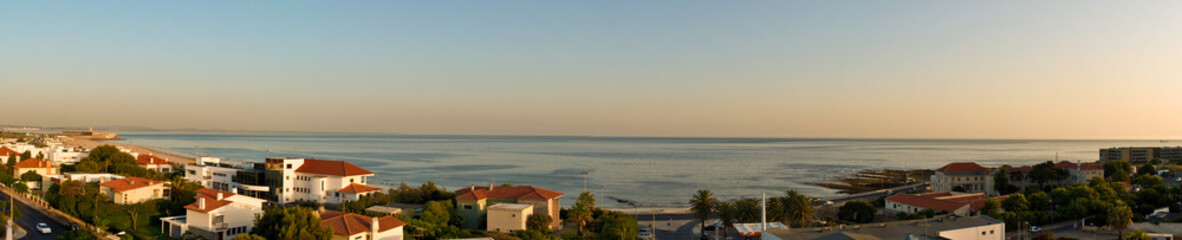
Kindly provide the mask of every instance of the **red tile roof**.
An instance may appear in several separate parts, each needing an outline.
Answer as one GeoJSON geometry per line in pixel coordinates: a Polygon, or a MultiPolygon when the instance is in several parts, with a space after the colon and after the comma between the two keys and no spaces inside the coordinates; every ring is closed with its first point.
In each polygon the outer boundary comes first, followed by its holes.
{"type": "MultiPolygon", "coordinates": [[[[372,231],[371,227],[373,218],[357,214],[334,211],[324,211],[319,214],[322,220],[322,226],[327,226],[332,228],[335,235],[351,236],[355,234],[372,231]]],[[[383,216],[378,219],[378,232],[383,232],[398,227],[406,225],[406,223],[392,216],[383,216]]]]}
{"type": "Polygon", "coordinates": [[[115,192],[121,192],[150,186],[158,184],[162,184],[164,182],[147,179],[136,177],[128,177],[121,179],[108,181],[100,183],[100,185],[106,187],[111,188],[115,192]]]}
{"type": "Polygon", "coordinates": [[[305,159],[303,165],[294,171],[298,172],[314,174],[340,176],[351,176],[372,174],[374,173],[357,166],[344,161],[330,160],[305,159]]]}
{"type": "Polygon", "coordinates": [[[380,188],[370,186],[356,183],[352,183],[347,186],[338,190],[337,192],[344,193],[362,193],[376,191],[380,190],[380,188]]]}
{"type": "Polygon", "coordinates": [[[50,162],[39,159],[27,159],[14,164],[12,168],[57,168],[59,167],[54,165],[50,162]]]}
{"type": "Polygon", "coordinates": [[[950,173],[988,173],[989,169],[981,166],[976,163],[970,162],[958,162],[952,163],[938,169],[937,171],[941,172],[950,173]]]}
{"type": "Polygon", "coordinates": [[[167,160],[157,157],[151,155],[147,155],[145,154],[143,155],[139,155],[136,160],[138,164],[143,165],[164,164],[170,164],[167,160]]]}
{"type": "Polygon", "coordinates": [[[5,156],[5,157],[13,155],[18,155],[21,154],[13,150],[6,147],[0,147],[0,156],[5,156]]]}
{"type": "Polygon", "coordinates": [[[946,211],[950,213],[954,212],[959,209],[969,204],[963,203],[918,196],[901,193],[900,194],[896,194],[886,198],[886,201],[895,202],[921,208],[929,208],[946,211]]]}
{"type": "Polygon", "coordinates": [[[195,197],[198,201],[185,206],[186,209],[191,209],[196,211],[208,213],[210,211],[215,210],[234,202],[225,199],[236,194],[227,192],[204,188],[196,190],[197,195],[195,197]],[[205,199],[205,208],[200,208],[200,199],[205,199]],[[223,194],[220,201],[217,197],[218,193],[223,194]]]}
{"type": "Polygon", "coordinates": [[[563,195],[562,193],[532,186],[503,186],[495,187],[490,191],[488,187],[477,187],[473,186],[468,188],[462,188],[455,193],[460,194],[455,199],[464,200],[477,200],[489,198],[498,199],[552,199],[557,198],[563,195]]]}

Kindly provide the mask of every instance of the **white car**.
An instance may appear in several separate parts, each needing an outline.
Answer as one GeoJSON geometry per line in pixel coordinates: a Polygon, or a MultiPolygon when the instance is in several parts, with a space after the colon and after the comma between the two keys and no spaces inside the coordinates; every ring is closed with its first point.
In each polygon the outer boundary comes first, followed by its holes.
{"type": "Polygon", "coordinates": [[[50,227],[45,223],[38,223],[36,226],[37,230],[39,231],[43,234],[50,234],[52,231],[50,227]]]}
{"type": "Polygon", "coordinates": [[[1042,230],[1040,227],[1035,226],[1031,226],[1030,229],[1031,232],[1038,232],[1042,230]]]}

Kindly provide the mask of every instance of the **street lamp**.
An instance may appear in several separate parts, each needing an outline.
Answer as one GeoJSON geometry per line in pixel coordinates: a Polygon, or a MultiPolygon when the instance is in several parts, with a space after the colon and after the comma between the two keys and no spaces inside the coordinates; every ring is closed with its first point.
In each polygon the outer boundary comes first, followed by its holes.
{"type": "Polygon", "coordinates": [[[580,174],[583,176],[584,180],[583,189],[585,193],[587,190],[587,178],[590,173],[588,172],[581,172],[580,174]]]}

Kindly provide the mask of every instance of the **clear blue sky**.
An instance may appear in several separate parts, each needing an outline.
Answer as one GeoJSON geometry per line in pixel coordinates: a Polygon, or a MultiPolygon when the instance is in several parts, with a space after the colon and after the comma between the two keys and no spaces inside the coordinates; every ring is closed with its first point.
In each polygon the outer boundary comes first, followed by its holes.
{"type": "Polygon", "coordinates": [[[424,134],[493,134],[556,135],[970,138],[1182,138],[1182,2],[1172,1],[612,1],[356,1],[339,2],[247,1],[176,2],[164,1],[23,1],[0,3],[0,112],[0,123],[50,126],[131,125],[166,128],[372,132],[424,134]]]}

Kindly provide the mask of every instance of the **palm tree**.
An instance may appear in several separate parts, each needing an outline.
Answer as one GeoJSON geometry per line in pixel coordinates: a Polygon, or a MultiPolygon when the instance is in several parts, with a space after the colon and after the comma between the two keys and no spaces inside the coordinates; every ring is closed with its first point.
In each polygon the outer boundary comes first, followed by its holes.
{"type": "Polygon", "coordinates": [[[1122,204],[1118,204],[1113,207],[1108,209],[1108,213],[1107,218],[1109,226],[1118,232],[1118,238],[1122,240],[1124,239],[1123,231],[1127,230],[1128,226],[1131,222],[1133,214],[1129,207],[1122,204]]]}
{"type": "Polygon", "coordinates": [[[721,222],[724,229],[724,239],[729,238],[729,228],[733,225],[738,214],[735,204],[728,202],[721,202],[717,205],[716,210],[721,222]]]}
{"type": "Polygon", "coordinates": [[[712,192],[703,188],[696,193],[689,202],[692,206],[690,210],[696,218],[700,220],[702,228],[705,229],[705,220],[711,216],[714,212],[714,207],[718,204],[718,200],[714,198],[712,192]]]}
{"type": "Polygon", "coordinates": [[[815,203],[815,201],[806,195],[801,194],[793,190],[788,190],[785,197],[781,199],[784,210],[783,216],[785,216],[787,222],[791,225],[799,227],[802,227],[811,222],[815,215],[814,211],[812,207],[815,203]]]}
{"type": "Polygon", "coordinates": [[[578,236],[583,237],[583,229],[586,224],[593,221],[593,213],[595,208],[594,197],[589,191],[584,191],[580,196],[570,211],[570,215],[567,220],[568,221],[578,224],[578,236]]]}

